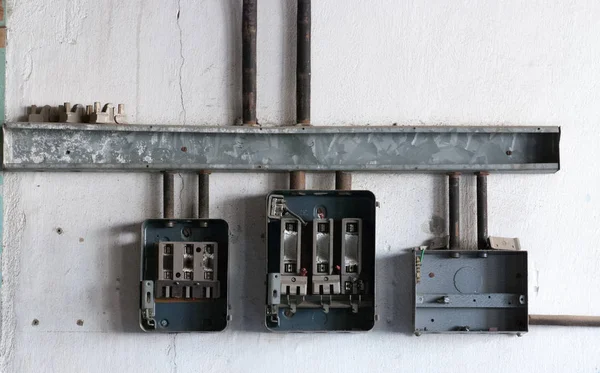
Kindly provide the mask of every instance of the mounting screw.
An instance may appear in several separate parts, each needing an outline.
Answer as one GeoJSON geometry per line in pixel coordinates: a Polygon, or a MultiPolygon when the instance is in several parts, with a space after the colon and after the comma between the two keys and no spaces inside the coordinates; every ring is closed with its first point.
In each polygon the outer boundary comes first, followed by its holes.
{"type": "Polygon", "coordinates": [[[190,237],[191,233],[191,229],[188,227],[186,227],[182,229],[182,235],[187,238],[188,237],[190,237]]]}
{"type": "Polygon", "coordinates": [[[512,154],[512,150],[507,150],[506,153],[506,155],[511,156],[512,154]]]}
{"type": "Polygon", "coordinates": [[[32,326],[38,326],[39,324],[39,320],[37,319],[33,319],[32,324],[32,326]]]}
{"type": "Polygon", "coordinates": [[[83,320],[79,319],[78,319],[76,323],[78,326],[83,326],[84,322],[83,320]]]}
{"type": "Polygon", "coordinates": [[[160,322],[160,326],[162,327],[166,327],[170,324],[169,323],[167,319],[162,319],[160,322]]]}
{"type": "Polygon", "coordinates": [[[291,282],[296,282],[296,278],[294,277],[292,277],[291,280],[291,282]]]}

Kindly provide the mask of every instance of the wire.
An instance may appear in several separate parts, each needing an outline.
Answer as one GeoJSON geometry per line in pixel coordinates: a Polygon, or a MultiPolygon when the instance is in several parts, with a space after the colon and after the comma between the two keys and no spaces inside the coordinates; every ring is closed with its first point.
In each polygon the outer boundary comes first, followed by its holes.
{"type": "Polygon", "coordinates": [[[284,206],[284,213],[288,213],[299,220],[305,227],[307,224],[307,222],[303,220],[300,216],[292,211],[286,206],[285,208],[284,206]]]}

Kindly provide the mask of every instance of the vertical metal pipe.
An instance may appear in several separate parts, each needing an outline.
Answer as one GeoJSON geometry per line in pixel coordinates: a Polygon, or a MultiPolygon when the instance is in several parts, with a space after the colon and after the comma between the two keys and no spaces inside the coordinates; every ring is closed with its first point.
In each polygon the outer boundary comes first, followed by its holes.
{"type": "Polygon", "coordinates": [[[487,192],[487,180],[488,172],[479,172],[477,175],[477,234],[478,250],[484,250],[488,248],[487,237],[488,239],[488,215],[487,192]]]}
{"type": "Polygon", "coordinates": [[[459,189],[460,173],[455,172],[448,175],[449,177],[449,245],[451,250],[459,250],[460,230],[460,206],[459,189]]]}
{"type": "Polygon", "coordinates": [[[198,175],[198,217],[202,219],[209,219],[209,173],[205,172],[200,172],[198,175]]]}
{"type": "Polygon", "coordinates": [[[166,219],[173,219],[174,217],[174,174],[166,172],[163,175],[163,217],[166,219]]]}
{"type": "Polygon", "coordinates": [[[301,190],[306,189],[305,172],[303,171],[292,171],[290,174],[290,189],[295,190],[301,190]]]}
{"type": "MultiPolygon", "coordinates": [[[[297,81],[296,88],[296,116],[298,125],[310,125],[310,106],[311,102],[310,95],[311,73],[311,0],[298,0],[297,23],[297,62],[296,77],[297,81]]],[[[290,189],[305,189],[305,171],[292,171],[290,174],[290,189]]]]}
{"type": "Polygon", "coordinates": [[[311,0],[298,0],[297,27],[297,77],[296,96],[297,118],[297,124],[304,125],[309,125],[311,122],[310,116],[311,94],[311,0]]]}
{"type": "Polygon", "coordinates": [[[256,60],[257,12],[257,0],[243,0],[243,7],[242,38],[242,49],[243,71],[242,85],[243,97],[243,125],[257,125],[256,114],[256,98],[257,93],[256,74],[256,60]]]}
{"type": "Polygon", "coordinates": [[[351,190],[352,188],[352,175],[350,172],[338,171],[336,172],[335,185],[336,190],[351,190]]]}

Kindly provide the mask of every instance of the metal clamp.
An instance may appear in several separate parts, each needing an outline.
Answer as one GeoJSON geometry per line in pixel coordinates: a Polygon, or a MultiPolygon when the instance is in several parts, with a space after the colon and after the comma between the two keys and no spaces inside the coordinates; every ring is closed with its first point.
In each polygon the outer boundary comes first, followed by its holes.
{"type": "Polygon", "coordinates": [[[154,289],[154,282],[150,280],[146,280],[141,282],[142,290],[142,317],[147,321],[148,325],[155,326],[155,319],[154,321],[155,314],[154,289]]]}

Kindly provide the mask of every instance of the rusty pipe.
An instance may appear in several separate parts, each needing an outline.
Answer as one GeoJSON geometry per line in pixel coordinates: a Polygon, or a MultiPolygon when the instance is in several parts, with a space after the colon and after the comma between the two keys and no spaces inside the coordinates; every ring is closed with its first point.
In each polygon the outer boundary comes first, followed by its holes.
{"type": "Polygon", "coordinates": [[[352,175],[350,172],[340,171],[336,171],[335,178],[335,189],[338,190],[351,190],[352,188],[352,175]]]}
{"type": "Polygon", "coordinates": [[[296,76],[297,80],[296,91],[296,108],[297,124],[302,125],[310,125],[311,121],[310,117],[311,95],[311,0],[298,0],[297,25],[297,65],[296,76]]]}
{"type": "MultiPolygon", "coordinates": [[[[298,125],[310,125],[310,106],[311,102],[310,98],[311,72],[311,0],[298,0],[297,11],[297,59],[296,78],[297,82],[296,87],[296,121],[298,125]]],[[[306,188],[305,171],[292,171],[290,174],[290,189],[299,190],[306,188]]]]}
{"type": "Polygon", "coordinates": [[[488,214],[487,191],[487,180],[488,172],[480,172],[476,174],[477,180],[477,234],[478,250],[484,250],[488,248],[488,214]]]}
{"type": "Polygon", "coordinates": [[[449,246],[451,250],[458,250],[460,245],[459,241],[460,239],[460,202],[459,191],[460,173],[456,172],[448,174],[449,182],[449,193],[448,197],[449,205],[449,246]]]}
{"type": "Polygon", "coordinates": [[[558,326],[581,327],[600,327],[600,316],[584,316],[562,315],[529,315],[529,325],[547,325],[558,326]]]}
{"type": "Polygon", "coordinates": [[[306,183],[305,176],[306,176],[304,171],[294,171],[290,172],[290,189],[295,190],[301,190],[306,189],[306,183]]]}
{"type": "Polygon", "coordinates": [[[201,219],[209,219],[209,172],[198,172],[198,217],[201,219]]]}
{"type": "Polygon", "coordinates": [[[257,50],[256,46],[257,26],[257,0],[243,0],[242,40],[242,71],[243,113],[242,117],[244,125],[257,125],[256,112],[257,84],[256,78],[257,70],[257,50]]]}
{"type": "Polygon", "coordinates": [[[174,217],[174,174],[166,172],[163,175],[163,217],[166,219],[173,219],[174,217]]]}

